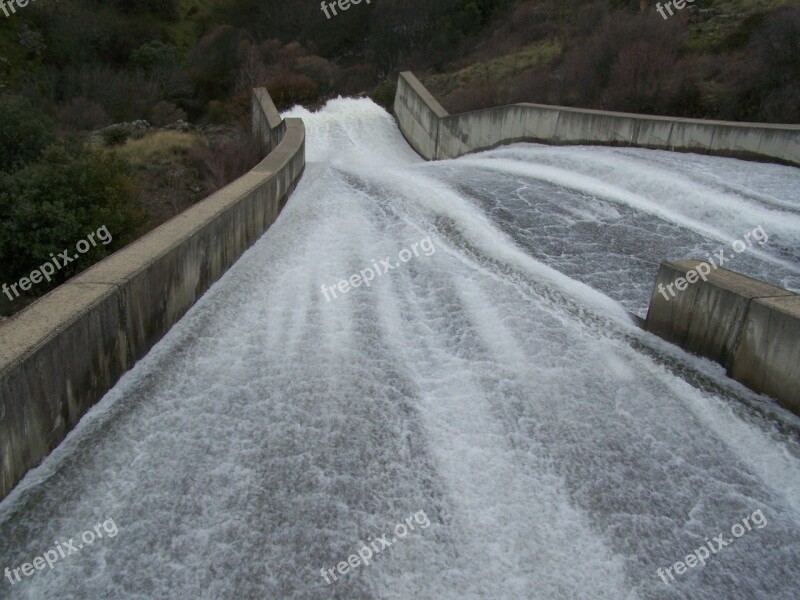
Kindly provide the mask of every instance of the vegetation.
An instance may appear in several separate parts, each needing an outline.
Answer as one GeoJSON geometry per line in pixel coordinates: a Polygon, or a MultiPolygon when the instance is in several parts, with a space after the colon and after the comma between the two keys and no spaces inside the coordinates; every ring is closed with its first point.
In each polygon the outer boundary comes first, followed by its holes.
{"type": "Polygon", "coordinates": [[[655,12],[652,0],[416,0],[364,3],[329,20],[306,0],[41,0],[6,22],[0,34],[0,82],[55,119],[61,131],[87,131],[115,122],[147,119],[160,126],[181,118],[200,123],[232,122],[241,117],[244,96],[256,85],[268,85],[281,109],[299,102],[313,107],[338,94],[366,94],[395,79],[400,68],[415,69],[456,110],[488,103],[524,100],[614,109],[760,121],[800,122],[798,95],[800,5],[782,0],[701,0],[665,21],[655,12]]]}
{"type": "Polygon", "coordinates": [[[654,10],[655,1],[601,3],[575,1],[568,4],[569,10],[558,10],[556,4],[531,0],[517,3],[510,19],[498,21],[468,57],[447,65],[448,73],[428,72],[424,82],[434,91],[448,110],[458,112],[500,103],[524,101],[669,115],[751,121],[800,123],[800,5],[777,0],[727,1],[700,0],[692,7],[664,21],[654,10]],[[524,43],[534,40],[538,43],[527,47],[524,43]]]}
{"type": "MultiPolygon", "coordinates": [[[[281,110],[299,102],[312,108],[337,95],[367,95],[390,110],[399,69],[414,69],[449,110],[456,112],[501,103],[525,101],[651,113],[751,121],[800,122],[800,5],[784,0],[702,0],[664,21],[648,0],[376,0],[327,19],[313,0],[38,0],[1,23],[0,40],[0,280],[7,282],[39,264],[54,248],[61,250],[105,223],[114,234],[114,248],[162,222],[255,164],[260,148],[245,134],[251,88],[266,85],[281,110]]],[[[0,315],[21,308],[0,306],[0,315]]]]}
{"type": "Polygon", "coordinates": [[[50,284],[42,283],[33,293],[42,293],[134,239],[144,220],[144,215],[135,202],[135,188],[127,164],[112,154],[91,149],[80,142],[65,140],[47,147],[38,158],[13,172],[0,175],[0,255],[5,283],[13,283],[47,260],[50,255],[75,247],[76,242],[105,225],[115,239],[107,246],[98,246],[59,272],[50,284]]]}
{"type": "Polygon", "coordinates": [[[195,133],[172,131],[160,131],[142,138],[128,140],[119,150],[117,154],[134,167],[143,168],[154,162],[163,165],[173,166],[183,164],[182,158],[188,154],[190,150],[200,142],[199,136],[195,133]]]}

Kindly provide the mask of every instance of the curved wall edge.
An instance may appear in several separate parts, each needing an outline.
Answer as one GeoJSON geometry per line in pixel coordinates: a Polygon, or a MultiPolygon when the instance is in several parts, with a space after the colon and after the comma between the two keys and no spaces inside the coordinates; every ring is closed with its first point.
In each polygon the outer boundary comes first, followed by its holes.
{"type": "Polygon", "coordinates": [[[453,115],[448,114],[411,72],[402,72],[399,77],[394,109],[400,130],[413,148],[426,160],[448,159],[506,144],[525,141],[561,145],[603,145],[636,147],[716,155],[800,166],[800,125],[747,123],[656,116],[525,103],[494,107],[453,115]]]}

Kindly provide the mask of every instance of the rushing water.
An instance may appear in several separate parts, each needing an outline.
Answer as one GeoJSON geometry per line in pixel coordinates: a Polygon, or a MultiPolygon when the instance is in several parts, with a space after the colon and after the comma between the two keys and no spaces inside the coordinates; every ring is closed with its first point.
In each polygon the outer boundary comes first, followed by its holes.
{"type": "Polygon", "coordinates": [[[16,568],[110,518],[119,529],[13,585],[3,578],[0,598],[289,598],[610,599],[659,598],[794,599],[800,582],[800,420],[726,378],[722,369],[637,330],[628,312],[645,314],[660,259],[700,257],[726,247],[732,268],[797,290],[800,286],[800,170],[785,167],[654,151],[517,145],[452,161],[424,164],[406,145],[389,116],[367,100],[337,100],[315,115],[297,109],[308,131],[308,166],[302,181],[275,225],[80,424],[67,440],[0,505],[0,568],[16,568]],[[658,573],[754,514],[742,536],[666,585],[658,573]],[[416,244],[417,255],[364,285],[326,301],[322,289],[398,255],[416,244]],[[369,565],[359,564],[330,584],[321,576],[367,544],[376,549],[369,565]],[[769,241],[735,255],[730,242],[761,225],[769,241]],[[376,538],[393,539],[404,520],[416,528],[378,553],[376,538]]]}

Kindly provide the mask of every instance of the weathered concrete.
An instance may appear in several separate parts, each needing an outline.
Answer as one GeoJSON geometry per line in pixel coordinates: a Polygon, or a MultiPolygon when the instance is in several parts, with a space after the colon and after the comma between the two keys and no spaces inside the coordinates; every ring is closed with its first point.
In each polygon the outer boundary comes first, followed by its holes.
{"type": "Polygon", "coordinates": [[[430,160],[438,159],[438,148],[439,126],[440,120],[448,114],[411,72],[405,72],[400,74],[394,106],[394,112],[398,120],[401,131],[414,150],[424,158],[430,160]]]}
{"type": "Polygon", "coordinates": [[[208,289],[275,220],[303,172],[305,164],[305,132],[301,119],[281,120],[265,89],[254,91],[253,125],[272,151],[255,169],[43,297],[0,327],[0,499],[4,498],[29,469],[35,466],[65,437],[81,417],[181,318],[208,289]]]}
{"type": "Polygon", "coordinates": [[[730,376],[757,391],[769,394],[800,415],[800,295],[722,268],[710,272],[706,281],[693,277],[694,282],[687,281],[687,273],[694,272],[701,261],[686,260],[661,264],[645,324],[647,330],[692,352],[711,359],[726,367],[730,376]],[[681,284],[681,291],[676,284],[682,278],[681,284]],[[672,284],[673,296],[667,288],[672,284]]]}
{"type": "Polygon", "coordinates": [[[449,115],[410,72],[400,73],[394,111],[400,129],[413,148],[427,160],[448,159],[510,143],[525,141],[564,145],[585,144],[627,146],[699,153],[778,162],[800,166],[800,125],[745,123],[653,116],[525,103],[496,107],[454,115],[449,115]]]}
{"type": "Polygon", "coordinates": [[[730,369],[730,375],[751,388],[779,399],[789,409],[800,415],[800,295],[757,299],[752,302],[743,326],[740,341],[730,369]]]}
{"type": "Polygon", "coordinates": [[[252,118],[253,133],[261,138],[268,146],[267,150],[271,151],[276,148],[285,135],[286,129],[286,122],[282,119],[267,90],[263,88],[258,88],[253,91],[251,112],[252,118]]]}

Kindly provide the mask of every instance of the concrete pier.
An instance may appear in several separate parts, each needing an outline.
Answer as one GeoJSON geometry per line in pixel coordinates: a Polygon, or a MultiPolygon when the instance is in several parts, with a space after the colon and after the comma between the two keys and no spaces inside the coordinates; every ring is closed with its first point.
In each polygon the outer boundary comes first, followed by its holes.
{"type": "Polygon", "coordinates": [[[726,367],[728,375],[754,390],[772,396],[796,414],[800,414],[800,295],[722,268],[713,271],[704,279],[695,277],[700,260],[662,262],[653,292],[645,325],[645,329],[694,353],[711,359],[726,367]]]}

